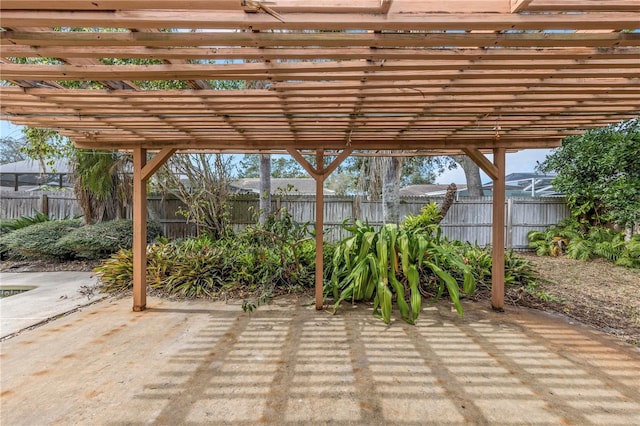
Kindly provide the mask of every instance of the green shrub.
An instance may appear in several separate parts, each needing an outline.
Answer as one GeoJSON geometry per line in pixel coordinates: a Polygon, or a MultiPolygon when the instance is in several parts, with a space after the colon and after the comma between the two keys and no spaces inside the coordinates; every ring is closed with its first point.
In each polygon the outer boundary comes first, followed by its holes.
{"type": "Polygon", "coordinates": [[[573,219],[568,219],[543,231],[533,231],[528,234],[529,246],[535,249],[537,255],[542,256],[548,255],[557,256],[565,255],[570,258],[585,261],[598,257],[606,259],[620,266],[635,268],[640,268],[640,253],[638,249],[640,236],[633,236],[630,241],[624,241],[624,233],[615,231],[611,229],[594,226],[589,228],[582,226],[573,219]]]}
{"type": "Polygon", "coordinates": [[[27,216],[22,216],[17,219],[0,219],[0,260],[4,260],[12,256],[9,247],[4,242],[3,236],[13,231],[27,227],[37,223],[40,223],[51,220],[48,216],[36,211],[36,213],[33,217],[27,216]]]}
{"type": "MultiPolygon", "coordinates": [[[[314,285],[315,249],[313,240],[307,237],[306,226],[295,223],[283,214],[283,219],[261,226],[250,227],[239,235],[216,239],[206,236],[178,241],[161,240],[147,247],[147,281],[151,287],[164,293],[181,297],[217,297],[221,291],[236,291],[243,294],[252,294],[263,300],[275,295],[293,291],[314,285]]],[[[103,289],[112,292],[132,286],[132,251],[122,249],[94,270],[100,279],[103,289]]]]}
{"type": "Polygon", "coordinates": [[[63,260],[71,257],[71,252],[65,248],[57,245],[57,242],[64,236],[81,226],[81,220],[77,219],[71,220],[55,220],[47,221],[16,230],[0,238],[0,245],[11,257],[20,257],[26,259],[54,259],[63,260]]]}
{"type": "MultiPolygon", "coordinates": [[[[98,223],[94,225],[86,225],[71,232],[60,239],[57,243],[60,251],[72,253],[73,257],[88,259],[98,259],[103,258],[124,248],[131,248],[133,243],[133,221],[126,219],[120,219],[111,221],[98,223]]],[[[151,242],[157,237],[161,235],[161,226],[156,222],[150,220],[147,224],[147,242],[151,242]]]]}

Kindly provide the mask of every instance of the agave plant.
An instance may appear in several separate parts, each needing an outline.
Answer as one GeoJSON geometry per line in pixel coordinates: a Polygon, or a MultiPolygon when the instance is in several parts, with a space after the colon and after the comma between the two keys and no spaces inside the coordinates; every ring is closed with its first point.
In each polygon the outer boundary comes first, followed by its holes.
{"type": "Polygon", "coordinates": [[[427,271],[437,278],[439,285],[438,296],[446,290],[460,316],[463,316],[458,281],[446,270],[450,268],[458,269],[463,277],[463,291],[472,294],[475,290],[475,280],[470,268],[461,260],[441,247],[439,229],[433,235],[401,228],[394,224],[387,224],[377,231],[370,225],[357,221],[354,226],[342,226],[353,234],[341,241],[335,248],[332,264],[333,268],[330,283],[326,288],[325,295],[334,294],[334,313],[345,299],[353,302],[373,300],[374,315],[381,318],[386,324],[390,323],[394,296],[402,319],[409,323],[413,324],[418,317],[421,309],[422,297],[420,291],[421,273],[427,271]]]}

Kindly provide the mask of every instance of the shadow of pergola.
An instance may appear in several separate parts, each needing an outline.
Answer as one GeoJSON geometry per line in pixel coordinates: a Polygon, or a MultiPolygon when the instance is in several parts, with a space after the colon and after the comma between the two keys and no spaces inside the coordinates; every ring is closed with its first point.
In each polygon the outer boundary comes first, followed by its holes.
{"type": "Polygon", "coordinates": [[[348,308],[336,316],[317,314],[313,309],[294,304],[273,309],[259,309],[251,315],[230,316],[226,311],[197,311],[206,315],[207,325],[180,350],[167,359],[166,369],[155,374],[136,398],[163,402],[155,422],[161,424],[381,424],[631,424],[640,417],[637,376],[640,360],[605,346],[588,331],[571,329],[563,322],[539,323],[539,318],[518,315],[518,321],[502,321],[500,315],[474,308],[464,320],[459,320],[446,304],[433,305],[424,311],[416,327],[396,320],[390,327],[374,318],[366,307],[348,308]]]}

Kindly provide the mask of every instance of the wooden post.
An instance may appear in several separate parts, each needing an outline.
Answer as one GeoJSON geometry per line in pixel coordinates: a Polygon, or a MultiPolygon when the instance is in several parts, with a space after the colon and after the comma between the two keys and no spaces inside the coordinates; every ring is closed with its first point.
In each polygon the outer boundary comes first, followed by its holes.
{"type": "Polygon", "coordinates": [[[491,298],[492,308],[498,311],[502,311],[504,307],[504,293],[505,277],[504,264],[505,240],[505,148],[495,148],[493,151],[494,158],[493,162],[497,170],[497,174],[493,179],[492,238],[492,287],[491,298]]]}
{"type": "Polygon", "coordinates": [[[48,197],[46,194],[42,194],[41,196],[40,211],[43,215],[48,216],[49,216],[49,202],[48,197]]]}
{"type": "Polygon", "coordinates": [[[316,165],[315,169],[295,148],[291,147],[286,149],[290,154],[316,181],[316,257],[315,280],[315,293],[316,309],[321,310],[323,307],[323,238],[324,216],[324,201],[323,184],[325,180],[354,150],[350,147],[345,148],[325,169],[324,160],[324,149],[316,149],[316,165]]]}
{"type": "Polygon", "coordinates": [[[147,242],[146,229],[147,222],[146,201],[146,181],[143,177],[143,169],[146,164],[147,151],[143,148],[135,148],[133,152],[133,311],[142,311],[146,309],[146,265],[147,261],[146,254],[146,246],[147,242]]]}
{"type": "MultiPolygon", "coordinates": [[[[316,234],[316,255],[315,278],[315,295],[316,309],[320,311],[323,307],[323,273],[324,269],[323,260],[323,236],[324,214],[324,198],[323,185],[325,176],[321,174],[314,176],[316,183],[316,224],[315,228],[316,234]]],[[[320,171],[324,170],[324,150],[319,148],[316,152],[316,170],[320,171]]]]}
{"type": "Polygon", "coordinates": [[[506,225],[506,249],[513,249],[513,199],[509,198],[507,201],[506,225]]]}

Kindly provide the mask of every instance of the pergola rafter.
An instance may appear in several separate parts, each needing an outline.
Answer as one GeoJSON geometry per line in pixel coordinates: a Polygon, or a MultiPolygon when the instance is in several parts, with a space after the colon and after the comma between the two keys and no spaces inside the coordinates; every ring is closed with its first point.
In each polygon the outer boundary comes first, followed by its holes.
{"type": "MultiPolygon", "coordinates": [[[[385,151],[379,155],[467,154],[494,179],[493,280],[492,307],[503,308],[503,218],[504,158],[507,151],[558,146],[563,137],[640,115],[640,0],[352,0],[325,0],[316,4],[301,0],[32,0],[3,0],[0,9],[0,74],[10,84],[0,88],[0,117],[18,124],[57,129],[79,147],[123,149],[134,152],[134,235],[135,239],[134,310],[144,310],[146,301],[143,265],[145,261],[145,181],[173,152],[288,152],[302,161],[301,152],[316,154],[316,169],[306,164],[320,191],[325,177],[352,151],[385,151]],[[158,90],[148,81],[181,81],[186,90],[158,90]],[[219,80],[252,86],[243,90],[213,90],[219,80]],[[131,59],[147,61],[139,65],[122,65],[131,59]],[[147,152],[158,153],[147,164],[147,152]],[[492,162],[484,154],[494,153],[492,162]]],[[[319,236],[322,230],[322,198],[318,196],[317,223],[319,236]]],[[[317,261],[317,290],[322,288],[322,258],[317,261]]]]}

